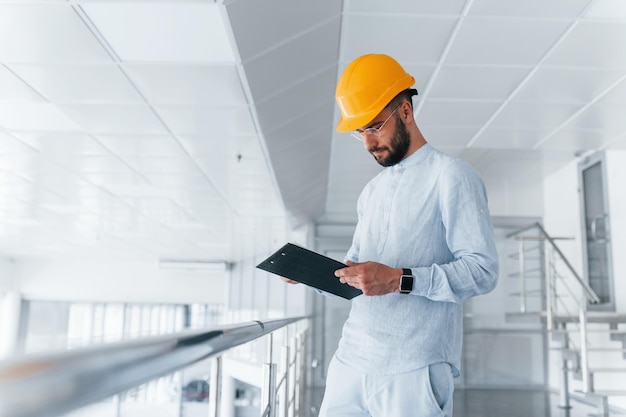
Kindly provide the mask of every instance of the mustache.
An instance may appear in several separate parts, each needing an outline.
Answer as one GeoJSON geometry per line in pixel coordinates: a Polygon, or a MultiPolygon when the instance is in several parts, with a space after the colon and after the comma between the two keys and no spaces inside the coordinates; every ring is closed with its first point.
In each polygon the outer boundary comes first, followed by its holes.
{"type": "Polygon", "coordinates": [[[381,147],[377,147],[379,146],[375,147],[368,148],[368,152],[372,153],[376,152],[385,151],[389,151],[389,148],[385,146],[381,147]]]}

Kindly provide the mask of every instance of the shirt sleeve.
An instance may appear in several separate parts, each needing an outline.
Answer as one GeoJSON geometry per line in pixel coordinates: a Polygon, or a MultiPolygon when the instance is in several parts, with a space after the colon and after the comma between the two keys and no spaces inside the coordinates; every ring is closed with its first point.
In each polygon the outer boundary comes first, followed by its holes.
{"type": "Polygon", "coordinates": [[[353,232],[352,244],[345,257],[344,262],[349,261],[355,262],[359,262],[359,253],[361,234],[361,226],[360,228],[363,213],[364,201],[365,198],[363,192],[359,197],[357,201],[357,222],[354,233],[353,232]]]}
{"type": "Polygon", "coordinates": [[[490,292],[496,286],[498,273],[498,258],[485,185],[479,175],[466,162],[455,160],[441,175],[439,181],[439,201],[446,242],[455,260],[445,264],[434,264],[429,267],[412,268],[415,279],[413,294],[424,296],[434,301],[461,302],[471,297],[490,292]]]}

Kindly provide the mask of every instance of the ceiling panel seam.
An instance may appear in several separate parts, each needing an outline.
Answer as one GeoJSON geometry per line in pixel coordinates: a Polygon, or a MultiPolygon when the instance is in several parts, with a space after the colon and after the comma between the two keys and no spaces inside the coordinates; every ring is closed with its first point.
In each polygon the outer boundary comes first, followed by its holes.
{"type": "Polygon", "coordinates": [[[116,52],[111,46],[106,39],[100,32],[96,26],[82,7],[78,4],[72,4],[72,8],[73,10],[81,20],[110,57],[117,63],[119,63],[120,59],[116,52]]]}

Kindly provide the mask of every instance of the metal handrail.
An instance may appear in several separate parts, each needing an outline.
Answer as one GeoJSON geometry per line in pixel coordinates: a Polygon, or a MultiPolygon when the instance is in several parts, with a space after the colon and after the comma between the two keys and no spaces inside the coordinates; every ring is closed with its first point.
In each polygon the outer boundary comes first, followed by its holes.
{"type": "Polygon", "coordinates": [[[541,225],[538,221],[524,228],[507,235],[507,237],[512,237],[532,229],[536,228],[547,242],[548,241],[554,250],[559,256],[584,291],[587,299],[590,303],[596,304],[600,302],[600,299],[593,289],[589,285],[588,283],[583,280],[570,263],[555,242],[555,239],[550,236],[541,225]]]}
{"type": "Polygon", "coordinates": [[[294,317],[215,327],[208,330],[189,330],[169,335],[157,336],[46,354],[25,355],[0,362],[0,417],[54,417],[110,397],[118,393],[218,354],[224,351],[263,336],[307,317],[294,317]]]}

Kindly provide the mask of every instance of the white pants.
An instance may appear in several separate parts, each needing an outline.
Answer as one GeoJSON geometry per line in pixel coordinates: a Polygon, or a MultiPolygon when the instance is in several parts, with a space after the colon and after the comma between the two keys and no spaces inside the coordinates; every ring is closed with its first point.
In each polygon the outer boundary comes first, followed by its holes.
{"type": "Polygon", "coordinates": [[[410,372],[391,375],[370,375],[360,373],[346,366],[333,357],[329,366],[324,396],[318,417],[452,417],[454,383],[450,365],[446,363],[438,363],[410,372]]]}

